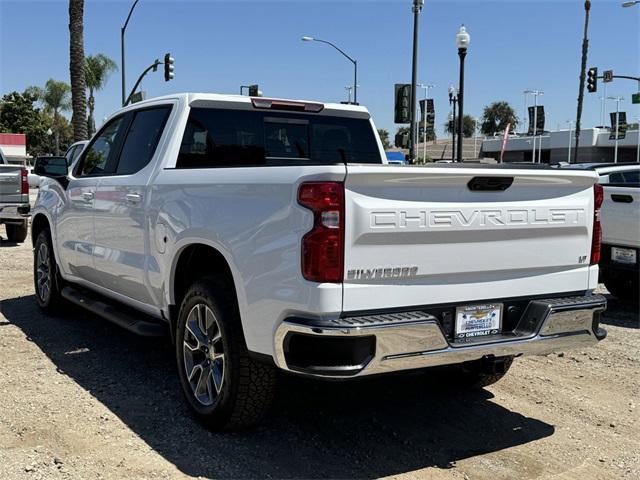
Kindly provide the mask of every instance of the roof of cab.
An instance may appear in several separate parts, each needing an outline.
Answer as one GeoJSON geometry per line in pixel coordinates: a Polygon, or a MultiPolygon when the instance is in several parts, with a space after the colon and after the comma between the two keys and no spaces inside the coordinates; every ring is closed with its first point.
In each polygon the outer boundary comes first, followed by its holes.
{"type": "Polygon", "coordinates": [[[180,100],[184,101],[191,106],[208,103],[218,104],[233,103],[239,106],[244,105],[248,106],[252,104],[252,99],[256,99],[316,104],[322,104],[324,107],[323,111],[360,113],[368,116],[369,113],[366,107],[359,105],[336,103],[325,102],[314,100],[308,100],[277,98],[273,97],[251,97],[243,95],[229,94],[183,92],[164,96],[151,98],[134,104],[128,105],[124,110],[139,108],[146,105],[153,104],[165,100],[180,100]]]}

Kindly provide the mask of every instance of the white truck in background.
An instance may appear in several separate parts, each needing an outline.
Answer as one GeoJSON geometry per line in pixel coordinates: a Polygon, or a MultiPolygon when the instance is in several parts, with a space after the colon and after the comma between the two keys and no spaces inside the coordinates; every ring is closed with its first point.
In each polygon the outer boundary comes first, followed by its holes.
{"type": "Polygon", "coordinates": [[[23,242],[26,238],[28,234],[28,221],[30,212],[29,193],[29,187],[27,174],[27,170],[22,166],[9,164],[0,148],[0,225],[4,224],[6,231],[8,241],[13,242],[23,242]]]}
{"type": "Polygon", "coordinates": [[[601,211],[601,219],[603,232],[602,249],[602,257],[600,262],[601,274],[601,280],[612,294],[620,299],[638,303],[640,294],[640,165],[621,165],[596,168],[601,177],[600,182],[604,188],[604,199],[601,211]]]}
{"type": "Polygon", "coordinates": [[[274,392],[277,370],[315,377],[347,380],[360,376],[450,365],[450,377],[460,385],[482,387],[501,379],[516,356],[545,354],[593,345],[607,336],[598,321],[607,301],[592,292],[597,285],[600,248],[599,210],[602,193],[595,172],[559,170],[536,166],[442,164],[425,167],[388,165],[370,113],[362,106],[210,94],[184,93],[136,103],[114,114],[83,150],[76,166],[67,174],[67,165],[42,165],[44,178],[34,210],[33,226],[35,298],[41,308],[54,314],[70,301],[140,335],[172,335],[182,390],[192,411],[214,429],[233,429],[253,424],[266,412],[274,392]]]}

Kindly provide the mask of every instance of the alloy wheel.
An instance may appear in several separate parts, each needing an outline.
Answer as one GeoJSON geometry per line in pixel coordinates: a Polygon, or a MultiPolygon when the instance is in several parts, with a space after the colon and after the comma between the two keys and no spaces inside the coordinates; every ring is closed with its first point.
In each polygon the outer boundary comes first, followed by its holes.
{"type": "Polygon", "coordinates": [[[49,253],[47,243],[41,243],[38,249],[37,256],[36,281],[38,293],[41,301],[45,303],[49,300],[51,289],[51,273],[49,263],[49,253]]]}
{"type": "Polygon", "coordinates": [[[195,399],[204,406],[210,406],[214,404],[220,394],[224,381],[225,353],[220,326],[216,317],[210,307],[203,303],[194,306],[189,313],[186,322],[183,343],[183,353],[185,373],[195,399]]]}

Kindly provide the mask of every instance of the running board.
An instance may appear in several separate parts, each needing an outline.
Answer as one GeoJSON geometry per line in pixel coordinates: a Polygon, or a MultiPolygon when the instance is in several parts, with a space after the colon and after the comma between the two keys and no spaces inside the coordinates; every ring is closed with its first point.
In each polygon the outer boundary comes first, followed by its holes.
{"type": "Polygon", "coordinates": [[[131,332],[141,336],[152,337],[166,336],[168,332],[168,325],[158,322],[154,322],[152,318],[142,313],[135,312],[135,317],[125,308],[115,304],[107,303],[109,300],[94,294],[78,290],[72,287],[64,287],[61,292],[62,297],[75,304],[131,332]]]}

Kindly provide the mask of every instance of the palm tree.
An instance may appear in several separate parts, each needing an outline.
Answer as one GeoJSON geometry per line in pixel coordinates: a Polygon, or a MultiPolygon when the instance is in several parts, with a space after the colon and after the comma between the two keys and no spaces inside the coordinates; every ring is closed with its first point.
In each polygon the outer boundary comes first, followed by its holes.
{"type": "Polygon", "coordinates": [[[74,136],[74,141],[86,140],[87,136],[86,102],[85,59],[84,52],[83,29],[84,0],[69,0],[69,20],[70,42],[70,71],[73,113],[72,114],[72,121],[74,136]]]}
{"type": "Polygon", "coordinates": [[[511,123],[511,129],[515,131],[519,121],[515,113],[515,111],[507,101],[497,101],[484,108],[484,110],[481,127],[481,132],[486,135],[490,136],[496,133],[504,131],[507,125],[511,123]]]}
{"type": "Polygon", "coordinates": [[[28,87],[26,91],[36,97],[42,103],[45,113],[51,116],[53,119],[52,129],[54,134],[55,148],[55,154],[60,156],[60,136],[61,124],[60,120],[61,112],[68,111],[72,108],[69,96],[71,89],[67,83],[61,81],[57,81],[53,79],[49,79],[46,83],[44,89],[37,87],[28,87]]]}
{"type": "Polygon", "coordinates": [[[85,72],[86,86],[89,92],[88,103],[89,114],[87,123],[88,135],[91,136],[95,133],[95,124],[94,115],[95,103],[94,92],[102,89],[105,85],[110,73],[117,70],[117,65],[112,59],[102,54],[96,54],[98,55],[86,57],[85,64],[85,72]]]}

